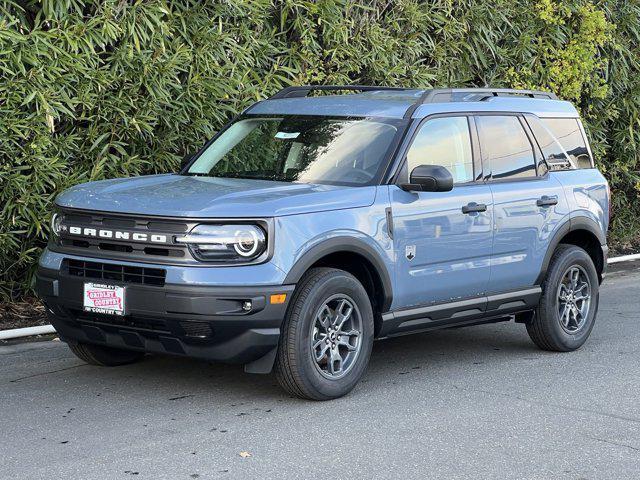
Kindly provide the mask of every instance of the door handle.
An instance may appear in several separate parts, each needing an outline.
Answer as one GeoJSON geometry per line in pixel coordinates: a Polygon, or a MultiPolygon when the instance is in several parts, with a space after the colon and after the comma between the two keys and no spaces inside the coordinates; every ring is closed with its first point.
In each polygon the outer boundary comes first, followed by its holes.
{"type": "Polygon", "coordinates": [[[558,202],[558,197],[556,196],[547,196],[545,195],[541,197],[536,201],[536,205],[540,207],[544,207],[556,205],[558,202]]]}
{"type": "Polygon", "coordinates": [[[470,203],[462,207],[462,213],[464,214],[468,214],[476,212],[483,212],[487,210],[487,208],[486,204],[480,204],[473,202],[470,203]]]}

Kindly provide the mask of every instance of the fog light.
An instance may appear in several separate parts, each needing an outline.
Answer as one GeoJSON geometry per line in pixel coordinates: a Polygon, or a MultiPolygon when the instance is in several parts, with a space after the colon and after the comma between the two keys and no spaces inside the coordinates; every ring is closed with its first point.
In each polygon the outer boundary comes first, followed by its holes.
{"type": "Polygon", "coordinates": [[[242,309],[245,311],[250,311],[252,308],[252,302],[250,301],[244,301],[242,305],[242,309]]]}

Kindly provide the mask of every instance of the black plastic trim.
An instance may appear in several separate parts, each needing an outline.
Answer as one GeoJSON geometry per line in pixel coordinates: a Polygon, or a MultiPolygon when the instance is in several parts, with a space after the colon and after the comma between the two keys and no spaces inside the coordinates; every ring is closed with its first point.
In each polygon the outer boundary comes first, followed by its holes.
{"type": "Polygon", "coordinates": [[[296,284],[304,274],[311,266],[324,257],[333,253],[344,252],[359,254],[372,263],[380,277],[384,291],[384,297],[382,307],[383,312],[387,311],[391,305],[393,297],[393,288],[390,275],[386,266],[374,248],[354,237],[342,236],[329,239],[309,249],[292,267],[284,280],[283,284],[296,284]]]}
{"type": "Polygon", "coordinates": [[[545,277],[553,254],[555,250],[565,236],[572,231],[581,230],[586,230],[595,236],[603,249],[603,255],[604,261],[602,274],[606,272],[606,256],[608,252],[608,247],[606,247],[606,234],[602,231],[594,220],[584,216],[579,216],[572,218],[563,224],[554,235],[550,242],[542,264],[541,270],[536,280],[536,284],[541,284],[545,277]]]}
{"type": "MultiPolygon", "coordinates": [[[[36,291],[46,305],[49,318],[63,340],[71,343],[84,342],[158,353],[175,354],[231,363],[250,363],[267,355],[278,345],[279,331],[295,286],[291,285],[249,286],[236,286],[228,287],[167,284],[163,287],[112,282],[126,287],[125,296],[126,315],[122,317],[82,313],[82,295],[84,279],[65,275],[64,272],[40,267],[36,277],[36,291]],[[207,325],[211,334],[205,338],[192,337],[184,325],[207,325]],[[281,304],[270,304],[269,295],[287,293],[286,301],[281,304]],[[252,309],[247,312],[241,306],[246,300],[252,301],[252,309]]],[[[268,357],[260,368],[252,367],[255,372],[268,370],[268,357]]]]}
{"type": "Polygon", "coordinates": [[[267,99],[270,100],[288,98],[294,98],[305,97],[313,91],[410,91],[415,89],[399,87],[378,86],[364,85],[305,85],[301,86],[294,86],[286,87],[267,99]]]}
{"type": "Polygon", "coordinates": [[[406,118],[411,118],[413,114],[421,105],[429,103],[446,103],[454,101],[452,97],[454,94],[465,93],[485,96],[482,100],[493,97],[504,96],[522,96],[534,99],[546,99],[557,100],[557,96],[554,93],[534,90],[526,90],[495,88],[446,88],[444,89],[436,89],[426,90],[414,104],[408,108],[404,116],[406,118]]]}
{"type": "MultiPolygon", "coordinates": [[[[239,323],[241,318],[261,321],[268,317],[279,322],[283,319],[286,306],[295,287],[289,284],[262,286],[208,286],[185,284],[150,285],[112,280],[99,280],[99,282],[122,286],[127,289],[125,302],[127,314],[153,315],[159,317],[186,317],[203,320],[228,320],[239,323]],[[276,305],[268,305],[268,295],[287,293],[287,303],[276,305]],[[240,305],[234,303],[252,299],[253,307],[249,312],[243,310],[240,305]]],[[[36,277],[36,290],[39,296],[69,308],[82,308],[82,285],[95,279],[69,275],[64,270],[52,270],[39,267],[36,277]]]]}
{"type": "Polygon", "coordinates": [[[535,308],[541,295],[541,286],[535,286],[525,289],[498,293],[450,302],[446,302],[383,313],[383,323],[381,337],[402,335],[415,332],[463,325],[480,321],[508,316],[535,308]]]}

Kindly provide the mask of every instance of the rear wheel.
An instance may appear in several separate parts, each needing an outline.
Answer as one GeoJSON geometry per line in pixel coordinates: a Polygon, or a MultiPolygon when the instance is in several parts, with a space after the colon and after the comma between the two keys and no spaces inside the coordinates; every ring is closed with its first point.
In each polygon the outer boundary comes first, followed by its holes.
{"type": "Polygon", "coordinates": [[[572,351],[583,345],[589,336],[594,325],[599,302],[599,284],[597,272],[592,260],[584,250],[577,246],[560,244],[555,251],[550,263],[546,279],[543,283],[542,296],[533,321],[527,324],[527,331],[536,345],[545,350],[558,351],[572,351]]]}
{"type": "Polygon", "coordinates": [[[366,291],[357,279],[347,272],[330,268],[317,268],[309,271],[302,279],[294,296],[284,323],[276,361],[276,375],[281,386],[291,394],[303,398],[317,400],[326,400],[340,397],[352,390],[366,370],[372,348],[374,327],[372,306],[366,291]]]}
{"type": "Polygon", "coordinates": [[[89,364],[100,366],[118,366],[136,362],[144,356],[144,353],[140,352],[118,349],[115,348],[83,343],[77,343],[68,345],[72,352],[79,358],[89,364]]]}

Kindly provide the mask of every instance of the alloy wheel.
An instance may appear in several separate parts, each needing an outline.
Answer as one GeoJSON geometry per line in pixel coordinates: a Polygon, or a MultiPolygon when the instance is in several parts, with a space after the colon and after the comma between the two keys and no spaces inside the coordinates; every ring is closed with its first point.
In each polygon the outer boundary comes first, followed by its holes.
{"type": "Polygon", "coordinates": [[[337,294],[326,299],[317,311],[314,321],[311,326],[311,352],[315,366],[324,377],[331,379],[337,379],[342,377],[353,367],[361,349],[362,320],[360,312],[356,304],[349,296],[342,294],[337,294]]]}
{"type": "Polygon", "coordinates": [[[580,265],[573,265],[567,269],[562,278],[557,291],[558,309],[558,319],[563,329],[570,334],[576,334],[584,327],[589,311],[591,300],[591,284],[586,272],[580,265]]]}

